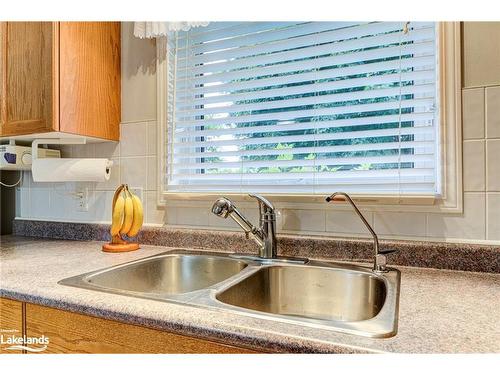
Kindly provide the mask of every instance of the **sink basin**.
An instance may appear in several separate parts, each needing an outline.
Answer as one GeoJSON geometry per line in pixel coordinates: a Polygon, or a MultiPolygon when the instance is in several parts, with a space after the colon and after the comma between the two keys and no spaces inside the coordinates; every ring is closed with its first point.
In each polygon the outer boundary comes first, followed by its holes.
{"type": "Polygon", "coordinates": [[[226,257],[207,255],[173,254],[164,254],[145,259],[68,279],[62,280],[60,284],[84,287],[91,289],[106,290],[113,290],[125,295],[130,293],[137,294],[176,295],[208,288],[237,274],[247,266],[246,262],[226,257]]]}
{"type": "Polygon", "coordinates": [[[217,300],[227,304],[268,313],[283,315],[316,319],[352,322],[370,319],[377,315],[383,307],[387,294],[386,285],[382,279],[372,274],[341,269],[300,266],[273,266],[262,269],[232,286],[216,296],[217,300]]]}
{"type": "Polygon", "coordinates": [[[229,282],[222,285],[215,294],[215,299],[233,311],[243,314],[283,322],[290,322],[370,337],[390,337],[395,335],[397,331],[400,278],[400,272],[394,268],[382,273],[375,273],[370,268],[343,263],[336,264],[311,261],[306,265],[279,264],[263,266],[253,272],[247,271],[229,282]]]}
{"type": "Polygon", "coordinates": [[[372,337],[392,337],[397,331],[400,279],[400,272],[394,268],[382,273],[375,273],[368,267],[345,263],[329,263],[310,260],[306,264],[301,260],[287,258],[266,260],[246,255],[211,253],[192,250],[173,250],[168,252],[61,280],[58,284],[135,297],[191,305],[207,309],[223,311],[245,316],[372,337]]]}

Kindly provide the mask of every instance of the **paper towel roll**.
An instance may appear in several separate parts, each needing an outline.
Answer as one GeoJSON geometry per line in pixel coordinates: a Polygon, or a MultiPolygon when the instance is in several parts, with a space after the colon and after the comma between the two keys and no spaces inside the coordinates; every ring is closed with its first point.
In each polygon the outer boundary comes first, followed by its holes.
{"type": "Polygon", "coordinates": [[[43,158],[34,160],[32,166],[32,174],[34,182],[53,182],[76,181],[105,181],[110,179],[110,170],[113,162],[107,159],[97,158],[78,159],[66,158],[43,158]]]}

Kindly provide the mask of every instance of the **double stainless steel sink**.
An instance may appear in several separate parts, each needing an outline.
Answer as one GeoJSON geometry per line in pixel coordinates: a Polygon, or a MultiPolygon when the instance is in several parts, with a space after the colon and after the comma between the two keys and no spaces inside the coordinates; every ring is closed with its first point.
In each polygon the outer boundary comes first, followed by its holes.
{"type": "Polygon", "coordinates": [[[175,250],[139,260],[61,280],[60,284],[111,293],[192,305],[204,308],[224,310],[243,315],[373,337],[389,337],[395,335],[397,331],[400,273],[393,268],[383,273],[372,272],[371,268],[350,264],[313,261],[295,261],[275,259],[271,262],[254,257],[227,254],[180,250],[175,250]]]}

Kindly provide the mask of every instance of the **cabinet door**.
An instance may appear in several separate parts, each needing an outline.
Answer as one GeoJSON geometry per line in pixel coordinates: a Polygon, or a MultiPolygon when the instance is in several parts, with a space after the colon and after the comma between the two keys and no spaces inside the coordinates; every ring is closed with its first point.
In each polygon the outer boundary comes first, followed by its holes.
{"type": "Polygon", "coordinates": [[[59,22],[60,40],[60,131],[113,140],[119,140],[119,127],[121,112],[120,29],[120,22],[59,22]]]}
{"type": "Polygon", "coordinates": [[[6,348],[13,346],[9,341],[13,336],[18,338],[23,336],[23,303],[4,298],[0,298],[0,335],[2,335],[2,339],[0,345],[0,354],[19,354],[23,352],[15,349],[14,350],[6,348]]]}
{"type": "Polygon", "coordinates": [[[27,134],[54,130],[53,111],[53,56],[55,43],[54,26],[52,22],[3,22],[0,26],[0,70],[1,74],[0,79],[0,136],[27,134]]]}
{"type": "Polygon", "coordinates": [[[26,304],[26,333],[28,337],[39,337],[43,335],[50,340],[47,349],[42,353],[172,353],[221,353],[225,354],[236,353],[256,353],[251,350],[217,343],[205,340],[133,325],[79,314],[31,304],[26,304]]]}

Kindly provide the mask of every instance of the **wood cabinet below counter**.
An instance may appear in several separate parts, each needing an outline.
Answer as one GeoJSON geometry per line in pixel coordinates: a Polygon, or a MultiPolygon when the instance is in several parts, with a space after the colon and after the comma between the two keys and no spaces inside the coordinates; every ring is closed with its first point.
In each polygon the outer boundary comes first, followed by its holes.
{"type": "MultiPolygon", "coordinates": [[[[236,353],[257,353],[256,351],[215,342],[120,322],[42,306],[26,303],[24,308],[25,332],[26,337],[46,337],[48,341],[47,348],[40,353],[166,353],[170,354],[183,353],[219,353],[223,354],[236,353]]],[[[11,306],[11,302],[17,303],[20,309],[21,302],[0,299],[0,306],[11,306]]],[[[5,320],[6,321],[13,321],[12,317],[5,320]]],[[[37,349],[41,345],[32,345],[37,349]]],[[[9,312],[9,317],[13,315],[9,312]]],[[[0,321],[4,322],[3,317],[0,321]]]]}
{"type": "Polygon", "coordinates": [[[11,349],[6,349],[13,346],[12,339],[22,338],[24,334],[24,308],[25,304],[11,299],[0,298],[0,354],[18,354],[24,352],[23,350],[11,349]]]}

